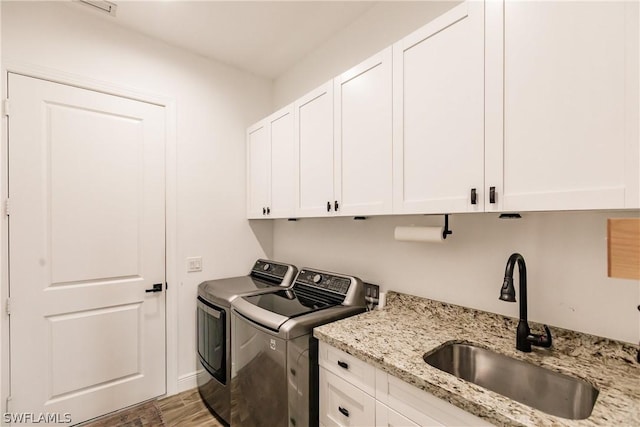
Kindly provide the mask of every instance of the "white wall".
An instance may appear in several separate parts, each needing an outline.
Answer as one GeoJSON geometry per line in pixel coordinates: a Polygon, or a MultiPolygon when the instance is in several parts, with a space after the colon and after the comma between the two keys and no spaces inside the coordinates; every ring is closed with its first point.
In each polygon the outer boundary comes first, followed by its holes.
{"type": "MultiPolygon", "coordinates": [[[[639,215],[638,211],[629,213],[579,212],[525,214],[523,219],[514,221],[498,220],[496,214],[455,215],[450,218],[455,234],[440,245],[398,242],[392,238],[395,225],[442,225],[442,216],[431,217],[419,216],[374,217],[364,221],[354,221],[348,218],[304,219],[296,222],[276,221],[274,229],[274,257],[298,265],[354,274],[365,280],[380,284],[384,290],[394,290],[516,317],[519,305],[498,301],[507,257],[514,252],[521,252],[527,261],[529,285],[529,316],[531,320],[630,342],[637,343],[640,337],[639,315],[636,307],[640,301],[640,286],[638,280],[607,279],[606,252],[606,218],[639,215]]],[[[417,28],[456,3],[404,2],[374,5],[361,19],[337,34],[276,80],[274,91],[274,109],[288,103],[417,28]]]]}
{"type": "Polygon", "coordinates": [[[459,1],[383,1],[370,8],[358,19],[328,40],[294,66],[276,79],[274,85],[274,110],[286,105],[311,90],[393,43],[442,13],[456,5],[459,1]]]}
{"type": "Polygon", "coordinates": [[[299,265],[352,274],[379,285],[384,290],[393,290],[515,317],[518,317],[518,305],[497,300],[507,260],[511,253],[520,252],[527,263],[529,320],[625,341],[637,343],[640,335],[637,306],[640,301],[640,288],[637,280],[607,279],[606,218],[636,216],[639,213],[601,212],[524,213],[521,220],[498,219],[498,214],[467,214],[450,216],[450,226],[455,233],[440,244],[394,241],[394,227],[398,225],[443,225],[443,216],[417,216],[371,217],[364,221],[355,221],[350,218],[302,219],[296,222],[276,221],[274,232],[274,257],[299,265]]]}
{"type": "Polygon", "coordinates": [[[116,26],[78,4],[51,2],[2,2],[2,55],[3,67],[13,63],[25,63],[86,77],[142,92],[171,98],[176,102],[177,164],[177,233],[178,283],[170,283],[169,292],[178,292],[178,375],[187,380],[193,380],[192,374],[197,370],[195,313],[197,285],[203,280],[247,273],[253,261],[271,250],[271,224],[249,224],[245,219],[245,127],[268,113],[271,105],[271,82],[230,67],[183,51],[116,26]],[[189,256],[203,256],[203,269],[202,273],[186,273],[185,258],[189,256]]]}

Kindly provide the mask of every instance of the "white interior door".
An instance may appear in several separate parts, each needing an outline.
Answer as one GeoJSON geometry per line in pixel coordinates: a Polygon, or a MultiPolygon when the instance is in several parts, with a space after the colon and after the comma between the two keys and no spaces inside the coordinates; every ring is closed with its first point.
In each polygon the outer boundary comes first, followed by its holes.
{"type": "Polygon", "coordinates": [[[154,283],[165,283],[164,107],[10,73],[8,90],[12,109],[9,119],[9,195],[11,202],[9,234],[11,317],[11,412],[68,413],[75,423],[163,394],[165,389],[165,292],[145,293],[154,283]]]}

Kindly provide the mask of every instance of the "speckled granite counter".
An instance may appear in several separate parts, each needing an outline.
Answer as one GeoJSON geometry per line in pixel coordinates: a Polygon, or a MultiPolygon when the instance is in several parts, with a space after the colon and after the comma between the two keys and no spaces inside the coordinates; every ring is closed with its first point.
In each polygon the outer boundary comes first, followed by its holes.
{"type": "MultiPolygon", "coordinates": [[[[622,343],[552,327],[553,347],[547,350],[535,348],[529,355],[515,350],[515,335],[517,320],[498,315],[389,291],[387,298],[387,305],[383,310],[369,312],[316,328],[313,333],[316,338],[350,354],[498,426],[538,426],[542,425],[589,426],[640,426],[640,364],[635,362],[637,346],[622,343]],[[430,366],[423,361],[423,354],[452,341],[473,343],[482,347],[562,373],[586,380],[601,391],[590,417],[584,420],[573,420],[552,416],[461,379],[430,366]]],[[[533,332],[541,331],[540,325],[530,322],[533,332]]]]}

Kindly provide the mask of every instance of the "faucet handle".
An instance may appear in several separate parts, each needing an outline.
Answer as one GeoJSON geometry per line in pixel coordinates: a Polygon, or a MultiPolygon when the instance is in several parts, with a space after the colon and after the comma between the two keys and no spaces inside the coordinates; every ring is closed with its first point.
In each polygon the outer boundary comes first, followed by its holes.
{"type": "Polygon", "coordinates": [[[543,325],[545,331],[544,335],[531,334],[526,338],[531,344],[539,347],[548,348],[552,347],[552,337],[550,329],[547,325],[543,325]]]}
{"type": "Polygon", "coordinates": [[[547,325],[543,325],[546,334],[541,337],[541,342],[540,346],[546,348],[548,348],[552,346],[552,335],[550,330],[548,326],[547,325]]]}

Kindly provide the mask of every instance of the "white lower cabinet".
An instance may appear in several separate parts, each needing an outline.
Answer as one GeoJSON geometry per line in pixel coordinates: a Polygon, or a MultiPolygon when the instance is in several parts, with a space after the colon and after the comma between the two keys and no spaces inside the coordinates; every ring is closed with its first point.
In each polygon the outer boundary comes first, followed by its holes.
{"type": "Polygon", "coordinates": [[[325,369],[320,369],[320,422],[327,427],[332,426],[371,426],[375,425],[375,399],[371,396],[353,385],[347,382],[325,369]]]}
{"type": "Polygon", "coordinates": [[[376,400],[376,415],[375,413],[376,421],[376,427],[392,427],[419,426],[419,425],[380,402],[376,400]]]}
{"type": "Polygon", "coordinates": [[[326,427],[333,426],[457,426],[462,425],[491,426],[491,424],[449,403],[430,394],[325,343],[321,342],[319,346],[319,400],[319,424],[326,427]]]}

